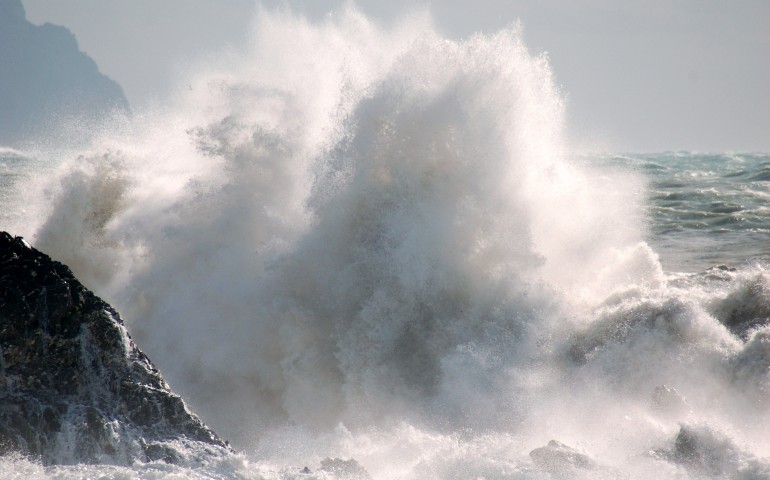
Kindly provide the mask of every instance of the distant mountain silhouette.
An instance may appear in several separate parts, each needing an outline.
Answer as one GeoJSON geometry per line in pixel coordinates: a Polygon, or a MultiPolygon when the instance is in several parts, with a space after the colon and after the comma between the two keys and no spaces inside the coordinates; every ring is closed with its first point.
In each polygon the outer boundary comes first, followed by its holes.
{"type": "Polygon", "coordinates": [[[95,62],[80,50],[73,34],[64,27],[48,24],[36,26],[27,21],[21,0],[0,0],[0,145],[19,146],[37,137],[51,132],[64,133],[75,124],[79,125],[79,135],[87,135],[87,126],[97,122],[115,109],[128,110],[128,103],[121,88],[117,83],[100,73],[95,62]]]}

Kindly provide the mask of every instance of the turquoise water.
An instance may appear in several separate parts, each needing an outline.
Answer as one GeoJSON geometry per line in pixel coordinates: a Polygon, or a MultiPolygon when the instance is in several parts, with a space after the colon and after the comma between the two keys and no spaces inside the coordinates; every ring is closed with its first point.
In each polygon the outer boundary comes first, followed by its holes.
{"type": "Polygon", "coordinates": [[[762,153],[738,153],[710,154],[683,152],[612,155],[587,160],[601,165],[632,171],[644,178],[648,228],[647,239],[660,257],[665,269],[669,271],[697,272],[722,263],[733,267],[753,262],[767,262],[770,258],[770,155],[762,153]]]}

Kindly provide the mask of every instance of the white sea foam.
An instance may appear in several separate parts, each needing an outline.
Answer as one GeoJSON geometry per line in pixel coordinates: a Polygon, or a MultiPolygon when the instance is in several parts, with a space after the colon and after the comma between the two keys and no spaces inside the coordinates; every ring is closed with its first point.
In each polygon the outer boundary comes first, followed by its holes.
{"type": "Polygon", "coordinates": [[[112,478],[324,478],[345,475],[319,470],[324,457],[354,458],[375,478],[639,478],[699,475],[676,455],[650,454],[672,448],[681,422],[704,424],[730,438],[759,465],[768,452],[768,334],[759,326],[742,339],[719,322],[746,295],[767,310],[767,297],[742,276],[666,278],[654,251],[643,242],[643,183],[635,176],[573,163],[564,132],[564,105],[545,57],[528,54],[518,28],[456,42],[442,38],[423,16],[384,30],[351,9],[319,26],[288,14],[261,13],[252,46],[192,76],[171,107],[143,114],[96,142],[89,152],[64,160],[53,175],[31,181],[26,191],[35,212],[8,227],[64,263],[122,313],[138,345],[148,353],[172,385],[211,426],[254,460],[191,471],[169,466],[93,467],[46,471],[20,460],[1,466],[43,477],[100,475],[112,478]],[[566,449],[547,450],[548,465],[534,463],[527,453],[556,439],[592,459],[589,469],[566,449]]]}

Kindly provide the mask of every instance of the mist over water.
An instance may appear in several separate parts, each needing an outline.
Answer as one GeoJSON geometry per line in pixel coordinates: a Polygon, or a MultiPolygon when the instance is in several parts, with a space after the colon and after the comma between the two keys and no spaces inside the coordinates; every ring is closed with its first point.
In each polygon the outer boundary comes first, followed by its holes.
{"type": "MultiPolygon", "coordinates": [[[[137,114],[79,154],[38,154],[50,163],[22,183],[24,216],[3,217],[5,227],[72,268],[80,280],[120,310],[135,340],[194,411],[254,462],[211,467],[224,476],[290,478],[326,457],[354,458],[375,478],[610,478],[689,477],[768,478],[768,468],[770,330],[759,321],[770,313],[769,276],[761,265],[691,276],[666,274],[646,239],[645,185],[640,175],[576,162],[565,131],[563,94],[557,89],[546,58],[529,54],[518,27],[461,41],[443,39],[423,16],[383,30],[352,9],[318,26],[290,14],[260,13],[253,44],[193,73],[169,107],[137,114]],[[590,463],[570,462],[557,455],[528,455],[554,439],[585,453],[590,463]]],[[[164,478],[138,466],[131,475],[164,478]]],[[[175,472],[194,478],[207,472],[175,472]]]]}

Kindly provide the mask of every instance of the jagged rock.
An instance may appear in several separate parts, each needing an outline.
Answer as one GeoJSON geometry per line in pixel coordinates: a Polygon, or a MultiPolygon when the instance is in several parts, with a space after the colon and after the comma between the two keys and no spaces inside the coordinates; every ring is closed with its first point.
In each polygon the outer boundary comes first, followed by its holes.
{"type": "Polygon", "coordinates": [[[101,463],[130,464],[136,461],[196,462],[196,455],[225,455],[230,449],[188,409],[180,397],[174,394],[148,358],[133,344],[118,313],[110,306],[84,287],[66,266],[31,247],[21,238],[0,231],[0,453],[18,452],[38,458],[45,464],[101,463]]]}

